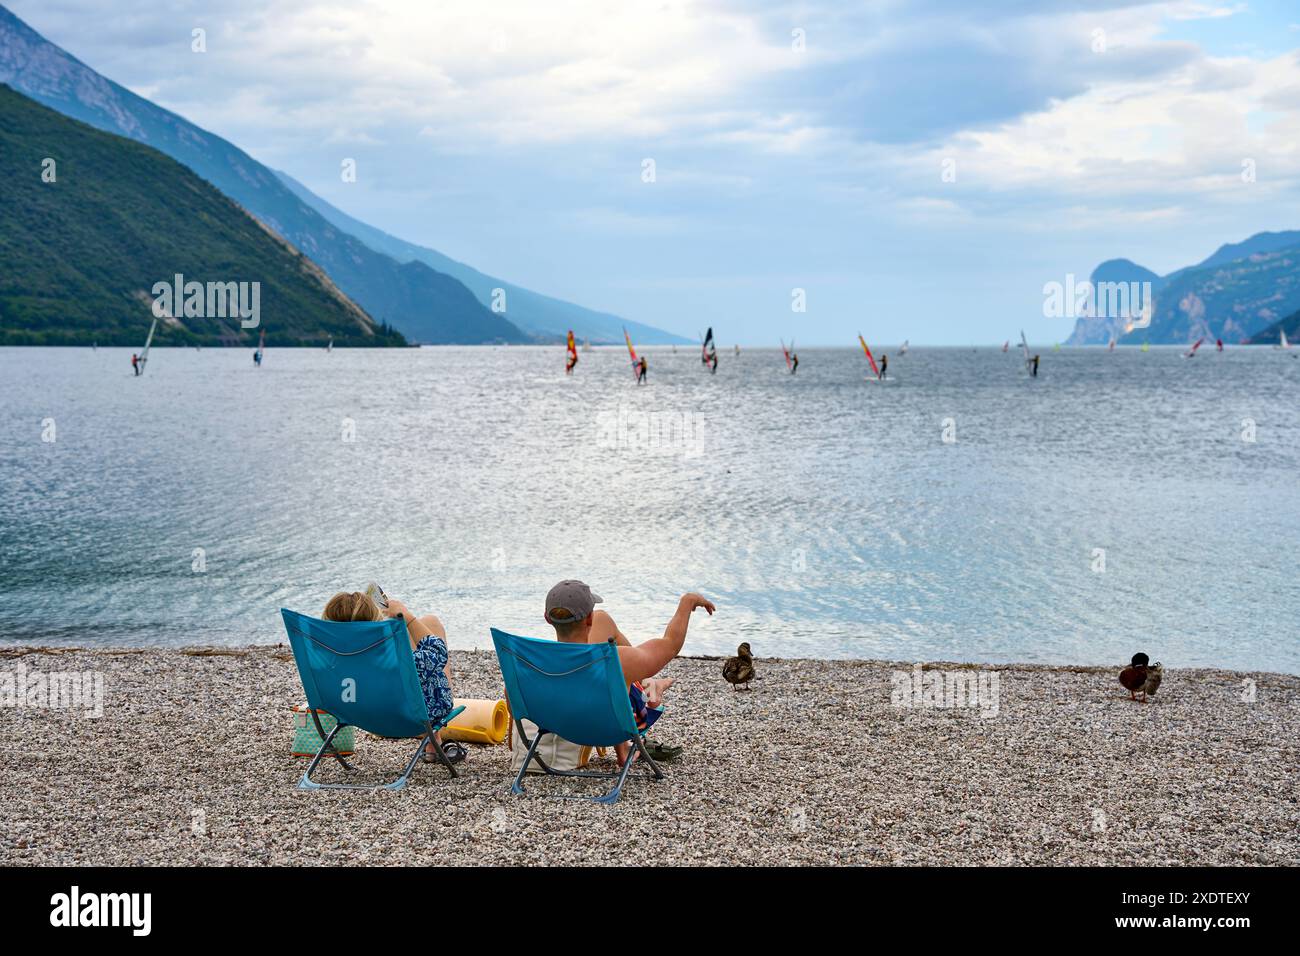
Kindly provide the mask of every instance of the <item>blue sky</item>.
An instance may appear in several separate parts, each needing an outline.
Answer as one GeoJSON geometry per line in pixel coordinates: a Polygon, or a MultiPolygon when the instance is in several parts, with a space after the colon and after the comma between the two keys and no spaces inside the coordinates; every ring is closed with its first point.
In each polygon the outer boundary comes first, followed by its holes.
{"type": "Polygon", "coordinates": [[[93,68],[237,144],[361,219],[520,284],[688,335],[711,323],[722,343],[769,344],[795,335],[803,344],[851,344],[859,330],[878,343],[1001,343],[1024,327],[1034,341],[1064,340],[1073,323],[1042,316],[1043,285],[1121,255],[1165,273],[1259,230],[1300,228],[1300,10],[1283,3],[891,2],[672,0],[650,5],[587,0],[369,3],[356,0],[217,0],[201,3],[114,0],[110,19],[96,0],[6,0],[13,12],[93,68]],[[207,53],[191,52],[192,29],[207,30],[207,53]],[[790,311],[794,288],[806,289],[807,313],[790,311]],[[356,159],[357,182],[342,181],[341,162],[356,159]],[[1256,181],[1242,182],[1242,162],[1254,161],[1256,181]],[[654,183],[643,180],[646,159],[655,161],[654,183]]]}

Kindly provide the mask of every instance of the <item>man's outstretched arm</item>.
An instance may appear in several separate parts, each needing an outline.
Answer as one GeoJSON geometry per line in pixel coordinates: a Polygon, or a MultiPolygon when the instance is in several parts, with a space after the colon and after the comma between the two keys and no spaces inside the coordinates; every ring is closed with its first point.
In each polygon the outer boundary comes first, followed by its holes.
{"type": "Polygon", "coordinates": [[[661,638],[649,640],[634,647],[620,648],[620,659],[625,678],[629,681],[643,680],[654,676],[681,652],[686,638],[691,613],[698,608],[704,608],[711,616],[715,610],[714,604],[699,594],[691,592],[682,596],[674,614],[661,638]]]}

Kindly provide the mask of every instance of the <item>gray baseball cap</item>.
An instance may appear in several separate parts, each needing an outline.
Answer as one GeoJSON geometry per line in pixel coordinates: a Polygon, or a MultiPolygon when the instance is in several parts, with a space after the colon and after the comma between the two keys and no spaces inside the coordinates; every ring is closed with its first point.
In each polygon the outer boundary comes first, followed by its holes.
{"type": "Polygon", "coordinates": [[[546,596],[545,617],[549,623],[561,625],[572,624],[583,620],[593,613],[595,604],[602,603],[603,599],[592,591],[589,586],[579,580],[564,580],[552,587],[546,596]]]}

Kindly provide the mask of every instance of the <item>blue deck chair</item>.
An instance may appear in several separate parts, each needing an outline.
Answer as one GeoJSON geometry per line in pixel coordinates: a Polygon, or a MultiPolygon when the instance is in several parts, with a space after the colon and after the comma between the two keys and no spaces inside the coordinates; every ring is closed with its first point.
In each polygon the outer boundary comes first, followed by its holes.
{"type": "Polygon", "coordinates": [[[536,751],[542,736],[549,732],[580,746],[607,747],[632,742],[655,780],[664,776],[646,750],[633,713],[615,641],[602,644],[571,644],[511,635],[493,628],[491,633],[506,688],[508,702],[521,740],[528,748],[527,757],[510,789],[515,795],[524,793],[522,782],[530,764],[535,760],[547,775],[618,779],[612,791],[591,800],[610,805],[617,801],[634,760],[628,759],[621,771],[597,772],[577,770],[563,771],[549,767],[536,751]],[[528,719],[540,729],[535,739],[529,741],[521,720],[528,719]]]}
{"type": "MultiPolygon", "coordinates": [[[[313,720],[324,742],[297,785],[299,790],[403,788],[429,740],[465,708],[457,707],[437,725],[430,721],[404,622],[399,618],[370,622],[335,622],[312,618],[283,608],[282,614],[313,720]],[[336,733],[348,724],[386,738],[420,738],[420,744],[401,775],[391,782],[374,784],[318,783],[310,777],[324,756],[331,755],[347,770],[354,769],[331,743],[336,733]],[[336,718],[339,724],[326,735],[316,711],[324,711],[336,718]]],[[[439,747],[433,749],[454,779],[458,773],[439,747]]]]}

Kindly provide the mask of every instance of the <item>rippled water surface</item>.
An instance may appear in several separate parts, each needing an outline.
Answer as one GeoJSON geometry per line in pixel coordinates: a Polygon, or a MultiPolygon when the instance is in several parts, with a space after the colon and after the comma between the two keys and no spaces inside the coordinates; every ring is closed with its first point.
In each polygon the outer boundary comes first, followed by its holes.
{"type": "Polygon", "coordinates": [[[267,643],[281,641],[280,606],[317,613],[332,592],[374,579],[415,608],[445,619],[453,647],[490,646],[488,626],[542,635],[542,596],[561,577],[589,580],[633,639],[660,634],[680,591],[696,588],[717,599],[718,616],[693,621],[687,652],[718,653],[748,639],[759,655],[1097,663],[1122,661],[1139,648],[1173,666],[1209,665],[1300,673],[1300,363],[1279,350],[1239,348],[1186,361],[1174,349],[1044,352],[1040,379],[1029,380],[1018,355],[993,349],[918,349],[890,359],[891,383],[866,382],[860,351],[802,349],[799,375],[787,375],[779,350],[724,352],[716,377],[702,370],[695,350],[649,350],[649,386],[636,388],[623,349],[587,352],[570,380],[559,348],[433,349],[392,351],[271,350],[258,370],[247,351],[154,349],[146,376],[133,378],[127,350],[0,349],[0,640],[105,644],[267,643]]]}

